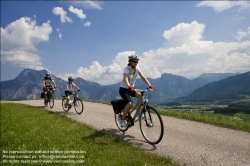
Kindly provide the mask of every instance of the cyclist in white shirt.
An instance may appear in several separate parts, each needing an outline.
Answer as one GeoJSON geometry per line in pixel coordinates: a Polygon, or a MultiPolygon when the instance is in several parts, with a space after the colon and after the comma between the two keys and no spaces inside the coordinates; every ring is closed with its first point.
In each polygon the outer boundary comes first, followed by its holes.
{"type": "Polygon", "coordinates": [[[139,75],[144,82],[150,87],[148,88],[154,89],[154,86],[150,84],[148,80],[146,78],[141,71],[139,67],[137,67],[137,66],[139,59],[136,55],[132,55],[128,57],[128,66],[124,68],[123,77],[123,79],[120,85],[119,93],[120,95],[123,99],[126,104],[122,118],[120,121],[121,128],[122,127],[126,127],[125,119],[128,112],[132,109],[133,105],[133,103],[130,97],[130,96],[134,97],[138,97],[137,98],[139,102],[142,98],[142,96],[140,92],[138,92],[134,91],[134,88],[137,76],[139,75]]]}
{"type": "Polygon", "coordinates": [[[66,83],[65,94],[67,98],[67,100],[65,104],[65,108],[67,108],[69,104],[70,96],[68,95],[73,95],[75,99],[76,96],[76,93],[72,91],[73,88],[77,88],[78,90],[79,91],[80,91],[79,87],[75,84],[73,82],[74,79],[71,77],[69,77],[68,80],[67,85],[66,83]]]}

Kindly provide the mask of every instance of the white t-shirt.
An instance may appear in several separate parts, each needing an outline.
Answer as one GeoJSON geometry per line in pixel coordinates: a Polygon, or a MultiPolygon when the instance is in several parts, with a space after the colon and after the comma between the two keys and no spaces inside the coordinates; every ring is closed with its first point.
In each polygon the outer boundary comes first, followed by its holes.
{"type": "MultiPolygon", "coordinates": [[[[136,81],[136,79],[139,73],[141,72],[139,67],[136,67],[136,71],[134,75],[133,72],[134,72],[131,67],[132,66],[128,66],[124,68],[124,72],[122,73],[127,74],[128,74],[128,80],[131,86],[134,86],[136,81]]],[[[123,79],[120,85],[120,87],[125,88],[129,89],[128,88],[128,86],[126,85],[124,77],[123,78],[123,79]]]]}
{"type": "Polygon", "coordinates": [[[68,83],[66,84],[65,91],[67,91],[67,87],[68,85],[68,90],[70,90],[71,91],[74,86],[76,89],[76,85],[72,82],[72,84],[68,83]]]}

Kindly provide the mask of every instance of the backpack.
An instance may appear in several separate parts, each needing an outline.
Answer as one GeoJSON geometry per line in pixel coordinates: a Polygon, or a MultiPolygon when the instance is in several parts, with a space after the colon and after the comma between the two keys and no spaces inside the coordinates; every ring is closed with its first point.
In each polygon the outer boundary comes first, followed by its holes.
{"type": "Polygon", "coordinates": [[[114,112],[117,114],[121,113],[122,111],[126,105],[127,104],[125,104],[123,99],[115,99],[111,101],[111,103],[113,107],[114,112]]]}

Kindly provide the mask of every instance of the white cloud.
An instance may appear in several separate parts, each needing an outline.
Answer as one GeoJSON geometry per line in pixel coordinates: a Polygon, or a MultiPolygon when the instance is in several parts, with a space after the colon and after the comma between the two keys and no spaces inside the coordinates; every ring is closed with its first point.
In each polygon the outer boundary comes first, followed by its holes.
{"type": "Polygon", "coordinates": [[[36,15],[33,15],[34,18],[36,18],[36,15]]]}
{"type": "Polygon", "coordinates": [[[8,63],[14,66],[23,67],[21,68],[26,68],[39,69],[37,70],[43,69],[40,59],[39,55],[37,53],[36,45],[41,42],[49,40],[49,36],[52,31],[52,27],[50,25],[50,21],[39,26],[36,25],[36,21],[32,20],[28,17],[23,17],[11,23],[4,28],[1,27],[1,63],[8,63]]]}
{"type": "Polygon", "coordinates": [[[87,22],[89,21],[85,22],[83,26],[85,27],[89,27],[91,24],[91,22],[87,22]]]}
{"type": "Polygon", "coordinates": [[[62,7],[54,7],[52,11],[55,15],[60,15],[60,19],[62,23],[69,22],[71,23],[72,21],[72,19],[67,16],[67,12],[65,11],[64,10],[62,7]]]}
{"type": "Polygon", "coordinates": [[[197,41],[201,39],[204,31],[205,26],[204,24],[200,24],[196,21],[191,22],[193,23],[179,23],[177,26],[173,27],[169,30],[164,31],[163,36],[163,37],[169,41],[167,42],[173,46],[179,45],[193,41],[197,41]]]}
{"type": "Polygon", "coordinates": [[[197,7],[211,7],[218,13],[232,8],[233,7],[239,7],[239,11],[244,10],[242,9],[246,9],[250,7],[250,3],[246,1],[201,1],[203,2],[199,2],[196,6],[197,7]]]}
{"type": "Polygon", "coordinates": [[[65,80],[70,76],[76,77],[80,77],[86,80],[97,82],[104,85],[109,84],[116,83],[122,80],[123,67],[127,66],[128,60],[128,56],[133,54],[136,52],[132,51],[127,51],[125,52],[121,52],[117,54],[111,65],[107,66],[101,66],[101,64],[97,61],[92,62],[92,64],[88,67],[90,68],[79,67],[76,73],[68,73],[64,75],[59,75],[59,77],[65,80]]]}
{"type": "Polygon", "coordinates": [[[57,33],[58,31],[60,40],[62,40],[62,34],[61,34],[59,29],[57,27],[57,33]]]}
{"type": "Polygon", "coordinates": [[[86,17],[86,16],[81,9],[73,8],[75,7],[71,6],[69,7],[69,11],[77,15],[77,17],[79,17],[81,19],[85,19],[86,17]]]}
{"type": "MultiPolygon", "coordinates": [[[[204,40],[202,35],[205,31],[205,25],[196,21],[189,23],[180,23],[168,30],[164,31],[163,36],[167,41],[166,46],[158,48],[159,49],[146,51],[141,55],[139,55],[140,60],[138,65],[141,69],[144,75],[149,78],[158,78],[164,73],[170,73],[190,78],[195,78],[204,73],[244,72],[250,71],[250,28],[250,26],[246,32],[241,30],[240,29],[234,37],[238,40],[234,42],[216,42],[204,40]]],[[[122,80],[122,75],[123,69],[127,64],[127,60],[128,56],[135,53],[134,51],[126,51],[117,54],[115,58],[109,66],[102,66],[98,61],[94,61],[88,68],[80,67],[74,75],[76,77],[80,77],[87,80],[97,82],[101,84],[109,84],[116,83],[122,80]]]]}
{"type": "Polygon", "coordinates": [[[242,42],[246,41],[250,41],[250,27],[249,27],[247,32],[242,31],[238,31],[237,33],[238,34],[234,36],[238,41],[242,42]]]}
{"type": "Polygon", "coordinates": [[[97,1],[92,1],[88,0],[86,1],[70,1],[70,3],[75,5],[78,6],[82,6],[88,9],[88,8],[102,10],[102,6],[103,2],[97,1]]]}

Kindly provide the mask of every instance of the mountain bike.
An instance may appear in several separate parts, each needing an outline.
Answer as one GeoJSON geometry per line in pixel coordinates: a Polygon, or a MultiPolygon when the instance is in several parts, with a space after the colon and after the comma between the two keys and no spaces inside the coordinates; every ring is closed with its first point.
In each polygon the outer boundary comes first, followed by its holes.
{"type": "Polygon", "coordinates": [[[162,119],[160,115],[155,108],[154,108],[148,104],[148,99],[150,98],[150,94],[148,92],[147,96],[144,96],[144,93],[147,92],[153,91],[154,90],[147,88],[149,89],[143,90],[135,89],[135,91],[140,92],[141,92],[142,96],[142,101],[137,102],[137,103],[130,111],[126,117],[126,127],[122,128],[120,125],[119,121],[122,117],[123,113],[124,105],[122,110],[117,114],[116,112],[114,116],[116,124],[120,131],[124,132],[128,130],[128,128],[134,126],[134,123],[139,122],[140,131],[147,142],[151,144],[158,144],[162,139],[164,132],[164,128],[162,119]],[[135,112],[134,116],[132,117],[132,112],[135,112]]]}
{"type": "Polygon", "coordinates": [[[49,103],[50,108],[52,109],[54,105],[54,98],[52,92],[52,90],[53,88],[49,86],[50,87],[46,87],[47,95],[46,94],[45,106],[47,107],[49,103]]]}
{"type": "Polygon", "coordinates": [[[69,101],[69,103],[67,107],[68,108],[65,108],[66,100],[67,102],[67,98],[64,94],[62,101],[62,107],[65,112],[68,112],[71,107],[73,106],[76,112],[76,113],[80,115],[83,111],[84,110],[84,106],[82,100],[78,98],[78,96],[77,91],[72,91],[76,93],[76,96],[73,100],[69,101]]]}

